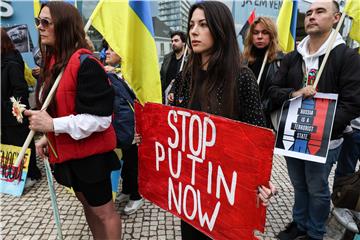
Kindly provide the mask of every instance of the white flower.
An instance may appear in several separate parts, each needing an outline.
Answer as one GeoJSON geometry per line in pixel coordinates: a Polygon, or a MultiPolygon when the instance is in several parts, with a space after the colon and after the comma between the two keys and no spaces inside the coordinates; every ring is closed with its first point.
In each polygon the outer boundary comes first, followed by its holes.
{"type": "Polygon", "coordinates": [[[16,118],[19,123],[22,123],[23,121],[23,117],[22,112],[27,109],[25,104],[21,104],[20,99],[15,99],[15,97],[10,97],[11,102],[13,103],[12,108],[12,113],[16,118]]]}

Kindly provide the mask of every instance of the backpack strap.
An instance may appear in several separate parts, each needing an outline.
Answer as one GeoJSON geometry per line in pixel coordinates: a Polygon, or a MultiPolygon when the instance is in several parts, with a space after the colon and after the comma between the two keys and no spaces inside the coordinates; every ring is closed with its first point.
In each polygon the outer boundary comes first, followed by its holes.
{"type": "Polygon", "coordinates": [[[92,55],[90,54],[88,54],[84,53],[86,54],[81,54],[80,57],[80,65],[90,56],[92,55]]]}

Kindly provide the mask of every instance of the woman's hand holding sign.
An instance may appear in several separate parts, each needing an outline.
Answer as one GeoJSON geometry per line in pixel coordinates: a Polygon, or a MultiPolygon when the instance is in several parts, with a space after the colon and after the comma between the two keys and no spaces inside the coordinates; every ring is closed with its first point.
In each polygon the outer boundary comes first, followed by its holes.
{"type": "Polygon", "coordinates": [[[258,197],[262,200],[262,204],[265,206],[268,206],[270,202],[271,197],[277,195],[277,190],[275,186],[270,182],[269,183],[269,188],[263,186],[259,186],[258,189],[258,197]]]}

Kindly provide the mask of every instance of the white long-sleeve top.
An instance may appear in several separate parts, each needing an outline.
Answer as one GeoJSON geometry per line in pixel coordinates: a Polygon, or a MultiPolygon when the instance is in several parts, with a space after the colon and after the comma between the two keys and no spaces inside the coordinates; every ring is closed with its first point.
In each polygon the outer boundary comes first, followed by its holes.
{"type": "Polygon", "coordinates": [[[85,138],[89,136],[94,132],[101,132],[107,129],[110,125],[112,120],[112,116],[99,116],[88,114],[80,114],[76,115],[71,115],[63,117],[55,118],[53,120],[54,129],[55,135],[62,133],[66,133],[70,135],[73,139],[78,140],[85,138]]]}

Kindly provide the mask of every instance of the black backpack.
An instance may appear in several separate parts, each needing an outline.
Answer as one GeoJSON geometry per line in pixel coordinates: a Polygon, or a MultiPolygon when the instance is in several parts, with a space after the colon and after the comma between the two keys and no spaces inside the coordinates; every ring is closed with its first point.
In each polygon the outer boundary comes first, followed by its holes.
{"type": "Polygon", "coordinates": [[[359,171],[349,176],[339,177],[336,178],[336,181],[334,181],[333,190],[333,192],[331,196],[333,203],[335,207],[343,208],[347,208],[351,210],[358,211],[360,211],[360,169],[359,171]]]}

